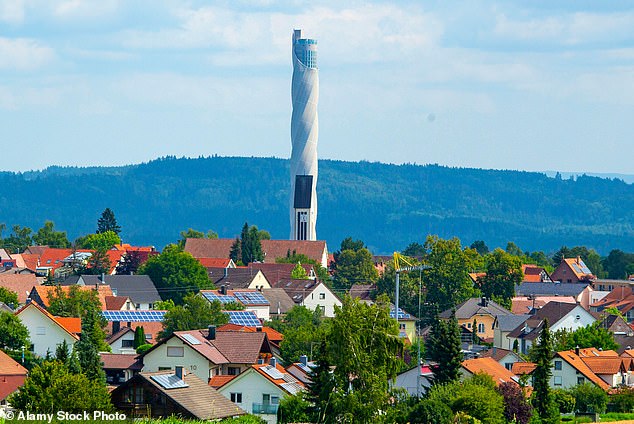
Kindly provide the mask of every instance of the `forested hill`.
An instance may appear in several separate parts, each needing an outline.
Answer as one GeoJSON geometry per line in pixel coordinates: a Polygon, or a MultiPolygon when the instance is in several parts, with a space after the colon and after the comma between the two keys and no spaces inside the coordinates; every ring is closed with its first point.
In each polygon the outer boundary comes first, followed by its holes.
{"type": "MultiPolygon", "coordinates": [[[[466,245],[481,238],[491,247],[506,245],[507,241],[513,241],[523,249],[552,251],[563,245],[587,245],[606,255],[613,248],[634,251],[634,186],[621,181],[582,176],[575,179],[548,178],[545,174],[526,172],[451,168],[434,165],[421,166],[323,160],[320,164],[318,188],[319,213],[317,226],[318,236],[326,240],[333,251],[346,236],[363,239],[375,253],[387,253],[402,249],[412,241],[423,242],[427,233],[445,237],[458,236],[466,245]]],[[[289,165],[287,160],[272,158],[217,157],[180,160],[171,156],[144,164],[121,167],[62,168],[52,167],[40,172],[0,173],[0,223],[26,225],[37,230],[46,219],[54,220],[57,229],[67,230],[70,238],[94,231],[99,214],[107,207],[113,209],[122,228],[123,241],[139,244],[154,244],[159,248],[178,239],[180,231],[190,227],[203,231],[213,229],[223,237],[235,237],[246,221],[270,232],[274,238],[287,238],[289,230],[289,165]]]]}

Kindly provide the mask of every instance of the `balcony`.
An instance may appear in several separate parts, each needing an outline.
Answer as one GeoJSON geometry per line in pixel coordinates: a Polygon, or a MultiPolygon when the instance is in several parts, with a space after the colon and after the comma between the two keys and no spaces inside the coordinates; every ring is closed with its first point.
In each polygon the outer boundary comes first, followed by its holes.
{"type": "Polygon", "coordinates": [[[253,403],[252,406],[252,413],[255,414],[265,414],[276,415],[278,410],[278,405],[276,404],[267,404],[253,403]]]}

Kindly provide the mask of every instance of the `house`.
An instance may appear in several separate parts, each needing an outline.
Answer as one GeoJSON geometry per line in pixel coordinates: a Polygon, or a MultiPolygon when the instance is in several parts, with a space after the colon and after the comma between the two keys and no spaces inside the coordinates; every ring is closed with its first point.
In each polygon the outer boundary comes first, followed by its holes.
{"type": "Polygon", "coordinates": [[[228,258],[195,258],[206,268],[236,268],[236,265],[232,259],[228,258]]]}
{"type": "Polygon", "coordinates": [[[576,258],[564,258],[552,273],[550,278],[554,281],[558,281],[569,284],[583,283],[588,284],[597,278],[578,255],[576,258]]]}
{"type": "Polygon", "coordinates": [[[378,290],[375,284],[353,284],[350,289],[348,295],[353,299],[359,299],[359,301],[372,304],[373,302],[374,293],[378,290]]]}
{"type": "Polygon", "coordinates": [[[632,287],[628,286],[617,286],[604,297],[590,305],[590,310],[594,312],[601,312],[607,308],[616,308],[619,312],[625,316],[628,323],[634,321],[634,295],[632,287]]]}
{"type": "Polygon", "coordinates": [[[77,250],[62,248],[52,248],[44,246],[39,248],[33,247],[28,249],[29,253],[38,254],[38,259],[36,273],[41,276],[45,277],[49,276],[57,278],[62,278],[71,274],[73,269],[87,264],[88,260],[94,251],[83,249],[77,250]]]}
{"type": "Polygon", "coordinates": [[[281,288],[271,288],[267,289],[263,289],[261,292],[264,297],[269,301],[270,307],[269,312],[272,317],[281,317],[285,315],[295,306],[295,303],[287,293],[281,288]]]}
{"type": "Polygon", "coordinates": [[[514,363],[519,362],[523,362],[523,359],[516,353],[511,350],[494,347],[493,348],[480,352],[479,355],[480,358],[490,357],[497,361],[500,365],[504,366],[507,370],[511,371],[514,363]]]}
{"type": "Polygon", "coordinates": [[[259,416],[269,423],[273,424],[277,423],[277,413],[280,400],[287,395],[294,395],[305,390],[305,386],[278,364],[275,358],[271,358],[269,363],[252,365],[245,372],[225,382],[216,390],[227,398],[246,411],[259,416]]]}
{"type": "Polygon", "coordinates": [[[259,319],[267,321],[270,319],[270,304],[260,291],[251,289],[231,290],[226,289],[226,286],[221,286],[219,290],[200,290],[199,295],[211,302],[218,301],[223,304],[232,303],[243,305],[246,311],[253,311],[259,319]]]}
{"type": "Polygon", "coordinates": [[[548,321],[551,332],[555,332],[559,330],[564,329],[571,331],[587,326],[597,321],[591,314],[579,305],[560,302],[549,302],[543,308],[538,310],[535,314],[521,324],[507,335],[512,347],[516,340],[520,352],[526,355],[532,345],[538,338],[545,320],[548,321]]]}
{"type": "Polygon", "coordinates": [[[522,282],[531,283],[549,283],[553,281],[545,268],[536,265],[528,264],[522,264],[522,270],[524,277],[522,282]]]}
{"type": "Polygon", "coordinates": [[[462,373],[463,378],[472,376],[476,374],[486,374],[490,376],[498,387],[499,386],[504,383],[518,383],[519,380],[517,376],[513,374],[510,370],[501,365],[494,359],[490,357],[484,357],[482,358],[468,359],[462,362],[461,375],[462,373]]]}
{"type": "MultiPolygon", "coordinates": [[[[276,258],[284,258],[291,254],[302,254],[322,265],[324,267],[328,267],[328,253],[326,241],[292,240],[261,240],[261,244],[265,263],[276,263],[276,258]]],[[[221,239],[187,238],[185,245],[184,250],[196,258],[229,258],[231,247],[236,239],[221,239]]]]}
{"type": "Polygon", "coordinates": [[[15,313],[29,331],[31,345],[29,349],[37,355],[41,357],[46,357],[47,353],[54,354],[58,345],[65,341],[70,348],[79,340],[79,335],[81,332],[81,318],[69,318],[55,317],[35,302],[29,302],[15,313]]]}
{"type": "Polygon", "coordinates": [[[14,360],[0,349],[0,406],[7,406],[7,397],[19,389],[23,385],[28,373],[27,369],[14,360]]]}
{"type": "Polygon", "coordinates": [[[304,384],[308,384],[311,382],[310,373],[316,366],[315,362],[309,361],[307,355],[300,355],[300,362],[293,363],[286,368],[287,372],[292,375],[298,380],[304,384]]]}
{"type": "Polygon", "coordinates": [[[111,394],[112,402],[116,409],[122,411],[130,418],[144,417],[165,418],[172,416],[180,416],[185,418],[201,420],[216,420],[244,415],[244,411],[221,395],[193,373],[188,373],[181,366],[174,371],[141,372],[113,390],[111,394]]]}
{"type": "Polygon", "coordinates": [[[262,272],[251,268],[241,268],[206,268],[210,279],[217,288],[223,286],[229,289],[248,289],[261,290],[271,288],[271,285],[262,272]]]}
{"type": "Polygon", "coordinates": [[[511,314],[509,315],[501,315],[496,317],[493,324],[494,330],[494,338],[493,345],[498,348],[509,350],[513,350],[513,341],[508,338],[509,333],[525,322],[531,316],[527,314],[511,314]]]}
{"type": "Polygon", "coordinates": [[[281,356],[280,349],[280,345],[284,338],[283,334],[270,327],[265,326],[259,327],[252,327],[231,323],[227,323],[217,328],[216,332],[225,332],[229,331],[238,332],[264,332],[267,336],[269,343],[271,347],[271,352],[273,356],[279,357],[281,356]]]}
{"type": "MultiPolygon", "coordinates": [[[[50,300],[58,290],[64,293],[68,296],[71,292],[71,286],[51,286],[39,285],[31,288],[28,298],[46,309],[50,306],[50,300]]],[[[78,286],[78,290],[84,291],[97,290],[97,296],[100,302],[101,309],[106,311],[106,296],[113,296],[113,293],[109,285],[99,285],[97,286],[78,286]]]]}
{"type": "Polygon", "coordinates": [[[400,308],[398,310],[398,320],[395,311],[396,310],[395,305],[390,305],[390,318],[397,319],[399,326],[399,336],[402,338],[406,338],[410,343],[414,343],[416,338],[416,324],[417,318],[400,308]]]}
{"type": "MultiPolygon", "coordinates": [[[[288,263],[250,263],[248,268],[262,271],[262,272],[272,286],[276,286],[277,283],[284,280],[288,280],[292,278],[292,272],[298,264],[288,263]]],[[[317,278],[313,264],[299,264],[304,270],[308,278],[313,280],[317,278]]]]}
{"type": "Polygon", "coordinates": [[[634,331],[621,316],[605,314],[603,317],[599,318],[599,323],[600,327],[604,328],[613,334],[614,340],[619,346],[618,353],[620,354],[627,350],[629,346],[634,346],[634,331]]]}
{"type": "MultiPolygon", "coordinates": [[[[17,274],[4,272],[6,273],[0,273],[0,286],[18,294],[18,303],[21,305],[25,304],[31,290],[35,286],[39,286],[41,283],[41,279],[34,274],[17,274]]],[[[20,305],[13,305],[16,307],[20,305]]]]}
{"type": "Polygon", "coordinates": [[[106,339],[106,343],[108,343],[113,353],[128,354],[136,354],[134,347],[135,331],[137,327],[143,327],[146,343],[153,344],[157,342],[159,333],[163,330],[161,322],[142,322],[138,321],[132,322],[125,322],[123,327],[120,321],[110,321],[105,329],[109,335],[106,339]]]}
{"type": "Polygon", "coordinates": [[[570,296],[540,296],[535,295],[531,296],[516,296],[512,298],[512,303],[511,312],[518,315],[535,313],[534,311],[543,307],[547,303],[553,301],[576,304],[577,303],[574,297],[570,296]]]}
{"type": "Polygon", "coordinates": [[[609,389],[611,385],[594,373],[590,367],[586,363],[579,355],[579,351],[570,350],[556,353],[552,361],[552,374],[550,384],[551,388],[561,388],[566,389],[584,383],[592,383],[605,390],[609,389]]]}
{"type": "Polygon", "coordinates": [[[117,386],[129,380],[141,371],[143,365],[136,354],[100,353],[100,358],[103,365],[102,367],[106,375],[106,384],[112,386],[117,386]]]}
{"type": "Polygon", "coordinates": [[[260,359],[272,357],[272,350],[266,334],[262,331],[250,332],[241,332],[217,331],[213,325],[206,330],[178,331],[168,338],[162,340],[142,355],[144,366],[144,371],[157,371],[169,369],[174,369],[178,365],[195,374],[202,380],[206,381],[216,375],[238,375],[260,359]]]}
{"type": "MultiPolygon", "coordinates": [[[[459,325],[471,330],[475,320],[477,328],[473,330],[477,332],[477,336],[485,341],[493,341],[494,336],[493,325],[496,317],[503,315],[509,315],[510,311],[493,301],[484,298],[471,298],[457,305],[455,309],[455,316],[458,321],[459,325]]],[[[449,319],[453,313],[453,309],[449,309],[438,315],[442,319],[449,319]]]]}
{"type": "Polygon", "coordinates": [[[416,397],[420,397],[424,395],[433,383],[433,373],[431,369],[428,365],[420,365],[409,369],[398,374],[392,387],[397,387],[406,390],[410,396],[416,397]]]}
{"type": "Polygon", "coordinates": [[[279,281],[274,287],[283,289],[296,304],[304,306],[311,310],[320,309],[325,317],[334,317],[334,306],[342,307],[342,302],[325,283],[317,280],[304,280],[290,279],[292,280],[279,281]]]}
{"type": "Polygon", "coordinates": [[[566,284],[556,283],[523,283],[516,287],[516,296],[524,296],[537,299],[544,297],[573,297],[577,303],[586,309],[589,308],[594,290],[590,283],[566,284]]]}
{"type": "Polygon", "coordinates": [[[106,310],[136,310],[136,306],[129,297],[121,296],[105,296],[104,301],[105,299],[105,304],[106,310]]]}
{"type": "Polygon", "coordinates": [[[109,275],[105,276],[89,275],[83,275],[76,277],[67,279],[67,283],[93,287],[106,285],[111,287],[113,295],[120,297],[129,297],[137,310],[149,310],[154,309],[154,303],[162,300],[154,284],[148,275],[109,275]]]}

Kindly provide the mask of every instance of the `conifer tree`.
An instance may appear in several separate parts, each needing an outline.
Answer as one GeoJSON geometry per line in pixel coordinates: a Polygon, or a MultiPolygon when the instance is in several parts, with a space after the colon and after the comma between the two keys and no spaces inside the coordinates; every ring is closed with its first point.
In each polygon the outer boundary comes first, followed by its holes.
{"type": "Polygon", "coordinates": [[[140,346],[146,344],[147,344],[146,337],[145,339],[144,327],[140,326],[137,326],[135,330],[134,343],[134,349],[136,349],[140,346]]]}
{"type": "Polygon", "coordinates": [[[553,352],[553,346],[552,335],[549,328],[548,320],[544,320],[542,330],[535,348],[535,359],[536,367],[533,373],[534,381],[533,386],[532,403],[535,412],[540,418],[542,423],[559,423],[559,413],[558,408],[555,402],[549,385],[549,381],[552,374],[551,367],[551,363],[553,352]]]}
{"type": "Polygon", "coordinates": [[[117,223],[114,213],[110,208],[106,208],[102,213],[101,216],[98,220],[96,233],[103,233],[108,231],[112,231],[118,235],[121,231],[121,227],[117,223]]]}
{"type": "Polygon", "coordinates": [[[459,378],[461,364],[463,357],[461,347],[460,330],[456,319],[453,314],[451,319],[447,321],[438,319],[433,324],[427,347],[429,359],[437,364],[433,368],[434,384],[443,384],[455,381],[459,378]]]}

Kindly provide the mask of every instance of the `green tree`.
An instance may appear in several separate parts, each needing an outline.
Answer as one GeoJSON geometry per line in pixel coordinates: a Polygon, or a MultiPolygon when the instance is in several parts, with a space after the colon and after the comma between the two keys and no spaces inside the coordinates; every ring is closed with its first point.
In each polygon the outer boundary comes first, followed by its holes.
{"type": "Polygon", "coordinates": [[[111,262],[106,250],[100,249],[94,251],[88,259],[86,264],[79,266],[75,272],[79,275],[95,275],[110,274],[111,262]]]}
{"type": "Polygon", "coordinates": [[[106,379],[99,352],[110,352],[110,347],[105,341],[105,321],[100,311],[95,309],[90,309],[85,312],[82,317],[80,340],[75,345],[76,350],[82,372],[92,381],[98,381],[105,386],[106,379]]]}
{"type": "Polygon", "coordinates": [[[69,361],[71,353],[71,351],[68,344],[65,339],[64,339],[61,344],[57,344],[55,355],[55,359],[65,364],[69,361]]]}
{"type": "Polygon", "coordinates": [[[579,328],[571,332],[565,329],[559,330],[553,334],[555,351],[571,350],[577,347],[582,348],[588,348],[592,347],[604,350],[616,350],[620,347],[614,340],[613,334],[607,329],[602,327],[599,320],[587,326],[579,328]]]}
{"type": "Polygon", "coordinates": [[[332,383],[325,386],[320,390],[319,399],[330,399],[327,405],[317,404],[319,417],[324,415],[320,412],[324,406],[328,408],[328,421],[361,422],[370,422],[377,418],[378,412],[389,407],[391,399],[388,382],[396,376],[399,364],[398,356],[402,353],[403,343],[399,337],[396,321],[390,317],[389,300],[386,296],[380,296],[375,304],[371,305],[354,300],[346,295],[341,308],[335,306],[335,316],[331,321],[330,332],[325,340],[326,362],[334,366],[332,373],[332,383]]]}
{"type": "Polygon", "coordinates": [[[106,251],[111,249],[114,245],[122,243],[120,238],[119,238],[118,234],[113,231],[107,231],[99,233],[86,235],[75,240],[75,246],[79,249],[102,250],[106,251]]]}
{"type": "Polygon", "coordinates": [[[522,250],[513,242],[508,242],[505,251],[509,254],[513,256],[520,257],[524,256],[524,254],[522,250]]]}
{"type": "Polygon", "coordinates": [[[113,211],[109,208],[106,208],[102,213],[100,217],[97,222],[97,228],[96,233],[114,232],[117,236],[121,233],[121,228],[118,224],[113,211]]]}
{"type": "Polygon", "coordinates": [[[553,389],[552,391],[553,397],[558,407],[560,414],[564,414],[573,413],[575,410],[575,399],[569,391],[564,389],[553,389]]]}
{"type": "Polygon", "coordinates": [[[175,245],[168,245],[161,254],[149,257],[147,261],[139,268],[138,273],[148,275],[156,286],[163,300],[171,299],[177,304],[182,304],[185,296],[189,293],[196,292],[202,289],[210,289],[214,287],[209,278],[206,269],[191,254],[184,252],[175,245]]]}
{"type": "Polygon", "coordinates": [[[190,293],[184,297],[184,303],[173,308],[166,313],[162,322],[163,328],[160,334],[161,339],[169,337],[173,332],[198,329],[206,329],[210,325],[215,325],[217,326],[225,324],[229,321],[228,315],[222,312],[222,305],[219,301],[210,302],[201,296],[190,293]]]}
{"type": "Polygon", "coordinates": [[[242,255],[241,242],[240,238],[236,238],[232,245],[230,249],[229,257],[233,260],[234,263],[238,264],[240,262],[241,264],[242,255]]]}
{"type": "Polygon", "coordinates": [[[55,231],[53,222],[47,220],[42,227],[37,232],[33,237],[33,242],[37,245],[43,246],[46,245],[53,248],[66,248],[70,247],[70,243],[67,237],[67,233],[60,231],[55,231]]]}
{"type": "Polygon", "coordinates": [[[328,283],[331,279],[330,275],[327,269],[315,260],[310,258],[303,254],[298,254],[295,250],[291,253],[289,249],[285,257],[277,257],[275,260],[276,263],[288,263],[295,264],[299,263],[312,265],[318,280],[328,283]]]}
{"type": "Polygon", "coordinates": [[[447,404],[439,400],[431,399],[423,399],[417,403],[410,414],[410,422],[414,423],[431,424],[454,424],[452,409],[447,404]]]}
{"type": "Polygon", "coordinates": [[[559,423],[559,415],[556,404],[549,385],[549,381],[552,374],[551,363],[553,352],[553,343],[548,321],[549,320],[545,320],[535,350],[535,358],[536,367],[533,373],[533,386],[534,390],[531,399],[534,410],[543,423],[559,423]]]}
{"type": "Polygon", "coordinates": [[[14,292],[4,287],[0,287],[0,302],[2,302],[6,305],[12,308],[16,308],[19,304],[18,297],[17,293],[14,292]]]}
{"type": "Polygon", "coordinates": [[[3,240],[3,247],[11,253],[21,253],[25,251],[27,247],[32,244],[32,229],[28,227],[22,227],[19,225],[14,225],[12,228],[12,232],[8,237],[3,240]]]}
{"type": "Polygon", "coordinates": [[[441,311],[447,310],[468,299],[480,295],[474,286],[469,274],[473,264],[469,257],[462,248],[459,239],[455,238],[448,240],[441,239],[437,236],[428,236],[425,245],[428,253],[424,261],[432,267],[422,274],[423,282],[427,292],[425,301],[434,305],[441,311]]]}
{"type": "Polygon", "coordinates": [[[116,265],[115,271],[116,275],[132,275],[136,274],[141,263],[141,257],[139,251],[135,250],[129,250],[122,256],[122,260],[116,265]]]}
{"type": "Polygon", "coordinates": [[[473,249],[478,252],[479,255],[484,256],[489,253],[489,249],[485,242],[482,240],[475,240],[470,246],[471,249],[473,249]]]}
{"type": "Polygon", "coordinates": [[[319,310],[311,311],[304,306],[297,305],[288,311],[283,321],[272,321],[269,325],[283,334],[284,338],[280,347],[282,359],[287,363],[297,362],[300,356],[306,354],[307,356],[326,334],[328,330],[328,322],[322,316],[319,310]]]}
{"type": "Polygon", "coordinates": [[[424,246],[417,242],[412,242],[401,252],[403,256],[414,257],[420,257],[424,256],[426,252],[424,246]]]}
{"type": "Polygon", "coordinates": [[[253,262],[261,262],[264,260],[264,256],[261,244],[260,232],[256,226],[250,226],[245,221],[241,234],[241,259],[243,264],[246,265],[253,262]]]}
{"type": "Polygon", "coordinates": [[[515,295],[515,286],[520,284],[523,279],[522,266],[522,262],[520,258],[512,255],[500,249],[496,249],[485,258],[486,264],[486,273],[480,280],[482,294],[490,299],[494,299],[504,306],[510,309],[512,299],[515,295]]]}
{"type": "Polygon", "coordinates": [[[575,411],[581,413],[596,413],[600,414],[605,413],[608,401],[608,397],[606,391],[592,383],[585,383],[576,385],[569,390],[575,399],[575,411]]]}
{"type": "Polygon", "coordinates": [[[47,310],[53,315],[64,317],[74,317],[81,318],[90,311],[101,311],[101,302],[97,290],[91,290],[83,289],[79,286],[75,285],[70,286],[67,293],[62,287],[58,285],[48,295],[49,306],[47,310]]]}
{"type": "Polygon", "coordinates": [[[371,252],[364,246],[363,242],[359,240],[355,241],[349,238],[342,241],[340,250],[334,254],[335,261],[334,286],[339,289],[349,290],[354,283],[369,284],[377,282],[378,278],[378,271],[376,270],[371,252]]]}
{"type": "Polygon", "coordinates": [[[135,328],[134,345],[134,349],[138,349],[141,345],[147,344],[147,343],[143,326],[138,326],[135,328]]]}
{"type": "Polygon", "coordinates": [[[306,399],[305,393],[301,391],[294,395],[288,395],[281,399],[278,410],[278,423],[293,423],[310,422],[311,418],[310,412],[311,408],[311,404],[306,399]]]}
{"type": "Polygon", "coordinates": [[[444,384],[456,381],[459,377],[463,357],[461,349],[460,330],[458,323],[454,315],[450,320],[445,320],[437,319],[433,325],[426,346],[426,352],[430,360],[435,363],[432,369],[434,376],[434,384],[444,384]]]}
{"type": "MultiPolygon", "coordinates": [[[[422,293],[422,271],[413,271],[411,272],[401,272],[399,278],[399,307],[404,310],[411,313],[418,310],[419,304],[419,298],[422,293]]],[[[395,302],[395,287],[396,273],[394,267],[394,261],[390,259],[387,263],[382,274],[377,281],[377,293],[383,293],[389,296],[392,302],[395,302]]],[[[414,265],[419,265],[419,261],[414,258],[407,257],[408,262],[414,265]]],[[[424,301],[424,298],[420,298],[421,302],[424,301]]]]}
{"type": "Polygon", "coordinates": [[[614,249],[609,252],[607,257],[602,260],[602,267],[604,268],[608,278],[615,279],[626,279],[630,273],[631,266],[634,262],[634,254],[624,252],[618,249],[614,249]]]}
{"type": "Polygon", "coordinates": [[[9,396],[9,403],[16,409],[36,413],[55,413],[60,410],[72,413],[87,411],[111,411],[110,397],[105,385],[98,381],[92,380],[82,373],[74,374],[70,372],[66,365],[58,361],[47,361],[32,369],[23,386],[15,393],[9,396]]]}
{"type": "Polygon", "coordinates": [[[29,337],[29,331],[22,322],[20,318],[9,312],[0,311],[0,347],[4,350],[13,350],[17,351],[30,346],[29,337]]]}
{"type": "Polygon", "coordinates": [[[154,303],[154,308],[155,310],[168,311],[174,308],[175,306],[173,300],[169,299],[164,301],[165,300],[158,301],[154,303]]]}
{"type": "Polygon", "coordinates": [[[298,263],[291,272],[291,278],[294,279],[308,279],[308,275],[305,269],[298,263]]]}

